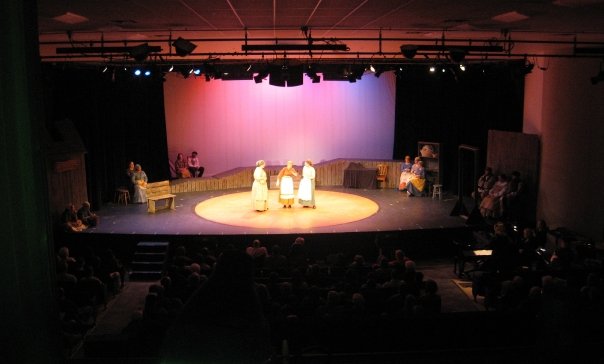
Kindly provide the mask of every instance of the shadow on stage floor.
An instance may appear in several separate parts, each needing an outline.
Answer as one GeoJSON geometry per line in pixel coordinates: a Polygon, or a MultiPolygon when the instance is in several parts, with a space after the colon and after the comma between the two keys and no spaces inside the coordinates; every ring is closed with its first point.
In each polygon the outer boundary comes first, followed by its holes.
{"type": "MultiPolygon", "coordinates": [[[[146,204],[119,205],[112,203],[104,205],[98,212],[100,224],[81,233],[58,236],[57,244],[85,241],[92,245],[105,246],[127,252],[139,241],[167,241],[173,244],[231,244],[237,247],[247,246],[252,240],[258,238],[268,247],[276,243],[287,248],[297,236],[303,236],[310,251],[320,255],[329,254],[335,251],[375,254],[379,246],[386,248],[403,248],[410,254],[431,256],[451,253],[453,239],[468,239],[469,230],[463,218],[451,215],[458,197],[445,194],[441,200],[428,197],[408,197],[406,193],[391,189],[379,189],[373,190],[338,188],[322,188],[317,190],[317,209],[304,209],[299,205],[292,205],[292,209],[282,210],[277,201],[272,201],[268,211],[260,213],[251,210],[251,196],[241,202],[241,217],[231,210],[220,211],[220,207],[214,207],[214,214],[227,214],[226,219],[222,216],[218,221],[232,221],[232,224],[215,222],[200,216],[195,210],[198,205],[211,199],[246,192],[246,188],[203,192],[180,193],[176,196],[176,210],[161,210],[154,214],[148,213],[146,204]],[[330,199],[321,200],[322,193],[326,197],[330,191],[351,196],[351,201],[360,196],[378,205],[377,211],[355,221],[343,223],[333,216],[353,214],[357,206],[340,202],[330,206],[330,199]],[[264,219],[275,217],[275,222],[259,228],[237,220],[258,216],[253,214],[261,214],[264,219]],[[281,225],[278,216],[286,215],[297,218],[294,222],[281,225]],[[334,220],[305,223],[318,215],[328,212],[325,218],[334,220]]],[[[276,191],[270,191],[273,197],[276,191]]]]}

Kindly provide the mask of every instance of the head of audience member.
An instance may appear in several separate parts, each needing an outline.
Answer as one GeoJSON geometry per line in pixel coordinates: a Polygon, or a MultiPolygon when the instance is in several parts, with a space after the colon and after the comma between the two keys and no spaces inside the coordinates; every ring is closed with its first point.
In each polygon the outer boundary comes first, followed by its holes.
{"type": "Polygon", "coordinates": [[[424,282],[424,286],[425,292],[427,295],[434,295],[438,291],[438,287],[437,283],[433,280],[432,279],[428,279],[424,282]]]}
{"type": "Polygon", "coordinates": [[[495,223],[493,227],[495,235],[501,236],[507,234],[505,223],[504,223],[500,221],[496,223],[495,223]]]}
{"type": "Polygon", "coordinates": [[[405,271],[408,272],[415,272],[416,270],[416,264],[415,262],[411,260],[407,260],[405,263],[405,271]]]}
{"type": "Polygon", "coordinates": [[[261,244],[260,245],[260,240],[256,239],[254,241],[253,239],[252,246],[254,248],[260,248],[261,244]]]}
{"type": "Polygon", "coordinates": [[[297,237],[294,242],[293,244],[296,245],[302,245],[300,246],[304,245],[305,241],[306,240],[302,237],[297,237]]]}

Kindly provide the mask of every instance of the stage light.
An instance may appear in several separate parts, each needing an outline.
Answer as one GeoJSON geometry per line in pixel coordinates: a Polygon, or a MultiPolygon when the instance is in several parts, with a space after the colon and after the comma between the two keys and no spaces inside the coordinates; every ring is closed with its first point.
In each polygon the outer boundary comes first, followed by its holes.
{"type": "Polygon", "coordinates": [[[370,71],[374,73],[376,73],[376,70],[374,66],[372,65],[370,65],[369,68],[370,71]]]}
{"type": "Polygon", "coordinates": [[[108,69],[108,66],[106,66],[102,69],[102,73],[106,73],[108,69]]]}
{"type": "Polygon", "coordinates": [[[194,70],[193,68],[193,73],[195,76],[199,76],[201,73],[201,69],[199,68],[195,68],[194,70]]]}
{"type": "Polygon", "coordinates": [[[256,84],[257,83],[262,83],[262,80],[269,76],[270,71],[270,67],[268,65],[262,69],[261,70],[257,75],[253,77],[256,84]]]}
{"type": "Polygon", "coordinates": [[[410,59],[414,58],[417,52],[418,48],[417,46],[413,45],[403,45],[399,48],[401,49],[401,53],[403,54],[405,58],[410,59]]]}
{"type": "Polygon", "coordinates": [[[140,69],[135,69],[133,73],[135,76],[140,76],[142,72],[140,69]]]}
{"type": "Polygon", "coordinates": [[[149,77],[151,75],[151,71],[149,70],[145,70],[144,72],[144,76],[149,77]]]}
{"type": "Polygon", "coordinates": [[[145,60],[148,56],[151,50],[148,44],[149,43],[144,43],[137,46],[130,48],[129,55],[133,58],[138,62],[141,62],[145,60]]]}
{"type": "Polygon", "coordinates": [[[464,60],[466,55],[466,51],[463,49],[455,48],[451,48],[449,51],[449,52],[451,59],[452,60],[457,63],[458,63],[464,60]]]}
{"type": "Polygon", "coordinates": [[[459,69],[462,71],[466,71],[466,69],[465,65],[461,64],[459,64],[459,69]]]}
{"type": "Polygon", "coordinates": [[[446,71],[447,70],[443,67],[441,70],[442,73],[445,73],[446,71]]]}
{"type": "Polygon", "coordinates": [[[197,46],[189,41],[179,37],[179,38],[175,40],[172,44],[174,47],[177,55],[184,57],[190,54],[194,51],[197,46]]]}
{"type": "Polygon", "coordinates": [[[172,72],[174,70],[174,66],[172,64],[168,70],[168,72],[172,72]]]}
{"type": "Polygon", "coordinates": [[[434,73],[436,71],[436,67],[434,66],[430,66],[429,71],[430,73],[434,73]]]}

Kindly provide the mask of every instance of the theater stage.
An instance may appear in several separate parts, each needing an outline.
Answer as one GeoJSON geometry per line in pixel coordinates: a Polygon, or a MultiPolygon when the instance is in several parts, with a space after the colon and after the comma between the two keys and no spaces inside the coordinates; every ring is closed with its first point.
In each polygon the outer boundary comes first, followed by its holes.
{"type": "Polygon", "coordinates": [[[337,187],[316,189],[316,209],[304,208],[297,204],[285,209],[278,202],[276,190],[269,190],[269,211],[257,212],[251,207],[251,191],[247,189],[235,189],[201,192],[178,193],[175,200],[176,210],[159,210],[155,213],[148,213],[146,204],[106,204],[97,212],[100,217],[100,224],[81,233],[57,236],[56,242],[76,249],[83,243],[101,249],[109,247],[125,256],[133,256],[138,242],[149,241],[164,241],[176,245],[185,245],[193,247],[229,244],[241,249],[257,238],[269,247],[275,244],[287,246],[298,236],[305,236],[307,248],[316,256],[340,252],[351,254],[363,253],[368,257],[375,256],[381,246],[386,253],[401,248],[416,257],[451,256],[455,249],[453,241],[471,239],[471,234],[462,217],[450,215],[457,200],[456,196],[444,194],[442,200],[425,197],[411,197],[394,189],[356,189],[337,187]]]}
{"type": "Polygon", "coordinates": [[[316,191],[316,209],[304,208],[297,203],[285,209],[277,201],[277,190],[269,190],[269,210],[264,212],[253,211],[251,204],[251,192],[246,189],[236,189],[202,192],[178,193],[176,199],[176,210],[164,209],[153,214],[147,212],[147,204],[130,204],[126,205],[107,204],[99,211],[100,223],[97,227],[86,230],[83,234],[121,234],[168,235],[251,235],[377,232],[453,228],[465,226],[465,220],[457,216],[449,216],[456,202],[456,197],[445,195],[442,200],[425,197],[408,197],[406,193],[391,189],[377,189],[373,190],[340,188],[321,188],[316,191]]]}

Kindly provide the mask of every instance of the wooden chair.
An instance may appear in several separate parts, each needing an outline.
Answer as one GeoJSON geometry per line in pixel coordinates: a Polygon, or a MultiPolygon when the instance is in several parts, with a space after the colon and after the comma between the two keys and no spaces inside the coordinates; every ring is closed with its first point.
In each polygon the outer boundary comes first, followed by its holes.
{"type": "Polygon", "coordinates": [[[377,174],[376,179],[378,184],[378,186],[380,182],[385,183],[387,178],[388,170],[388,165],[384,164],[378,164],[377,167],[377,174]]]}

